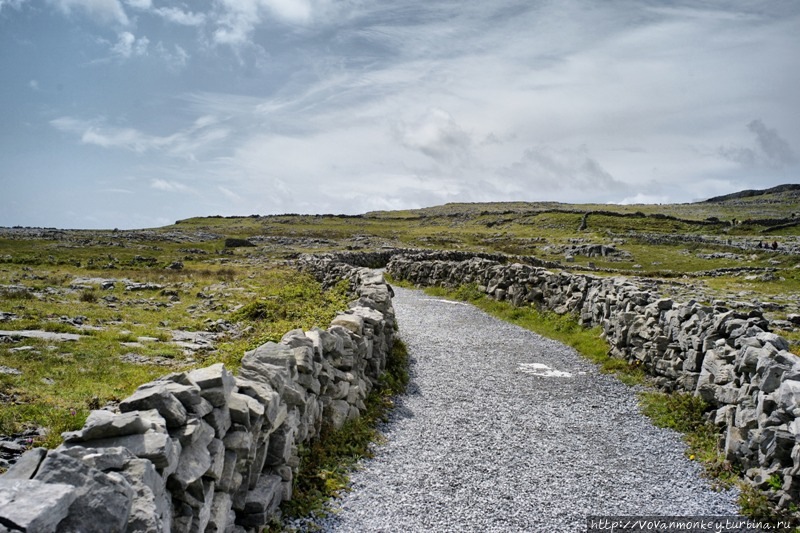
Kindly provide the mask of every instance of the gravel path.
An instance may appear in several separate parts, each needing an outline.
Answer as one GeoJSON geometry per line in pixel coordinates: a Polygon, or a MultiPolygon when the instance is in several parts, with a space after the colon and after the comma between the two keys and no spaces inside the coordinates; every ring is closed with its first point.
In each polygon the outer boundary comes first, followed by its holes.
{"type": "Polygon", "coordinates": [[[427,297],[422,292],[396,289],[395,307],[402,337],[412,357],[412,382],[384,430],[388,442],[352,476],[352,491],[334,503],[335,513],[320,523],[326,531],[348,532],[453,531],[565,531],[585,531],[586,515],[731,515],[737,512],[734,492],[715,493],[700,476],[701,467],[684,457],[684,447],[678,433],[653,427],[637,410],[635,392],[579,357],[573,349],[492,317],[471,306],[427,297]]]}

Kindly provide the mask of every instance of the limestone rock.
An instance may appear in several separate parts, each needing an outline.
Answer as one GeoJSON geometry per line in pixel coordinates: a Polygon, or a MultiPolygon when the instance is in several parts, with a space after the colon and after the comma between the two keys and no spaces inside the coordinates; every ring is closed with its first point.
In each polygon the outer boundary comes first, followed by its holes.
{"type": "Polygon", "coordinates": [[[191,371],[189,375],[200,388],[202,397],[210,401],[216,408],[224,405],[232,392],[235,385],[235,378],[226,370],[222,362],[211,366],[191,371]]]}
{"type": "Polygon", "coordinates": [[[155,428],[153,423],[145,417],[141,416],[140,411],[132,411],[116,415],[106,410],[94,410],[89,414],[83,428],[78,431],[62,433],[65,442],[84,442],[96,439],[101,439],[134,434],[140,434],[155,428]]]}
{"type": "Polygon", "coordinates": [[[120,410],[124,413],[132,411],[155,409],[163,417],[166,422],[167,427],[177,427],[185,423],[187,419],[187,412],[184,406],[169,390],[169,384],[155,382],[141,387],[132,395],[121,402],[119,406],[120,410]]]}
{"type": "Polygon", "coordinates": [[[198,434],[195,440],[188,446],[182,449],[178,462],[178,466],[176,470],[168,479],[168,486],[171,488],[175,487],[179,490],[186,490],[187,487],[199,479],[208,471],[211,466],[211,457],[208,450],[208,446],[214,438],[214,431],[208,424],[202,423],[198,429],[198,434]]]}
{"type": "Polygon", "coordinates": [[[79,495],[79,491],[71,484],[61,483],[45,483],[40,481],[27,479],[12,479],[2,476],[0,481],[0,526],[12,527],[11,531],[24,531],[42,533],[55,533],[60,530],[59,523],[67,517],[71,505],[79,495]]]}
{"type": "Polygon", "coordinates": [[[340,314],[331,321],[331,326],[340,326],[358,335],[362,335],[364,327],[364,320],[361,316],[352,314],[340,314]]]}
{"type": "MultiPolygon", "coordinates": [[[[143,434],[102,439],[91,441],[91,446],[95,448],[118,447],[126,448],[138,457],[150,460],[159,469],[169,469],[177,464],[179,451],[170,437],[166,434],[150,430],[143,434]]],[[[66,443],[61,446],[68,448],[77,444],[66,443]]]]}
{"type": "Polygon", "coordinates": [[[77,497],[70,507],[68,515],[59,525],[59,530],[91,533],[96,532],[125,531],[132,504],[133,490],[130,484],[120,475],[114,472],[106,474],[88,466],[81,461],[58,451],[49,453],[41,465],[35,479],[44,483],[66,484],[75,487],[77,497]]]}
{"type": "Polygon", "coordinates": [[[46,448],[34,448],[26,452],[18,458],[16,463],[9,468],[8,471],[3,474],[1,479],[12,480],[12,479],[21,480],[25,480],[33,478],[39,466],[47,453],[46,448]]]}

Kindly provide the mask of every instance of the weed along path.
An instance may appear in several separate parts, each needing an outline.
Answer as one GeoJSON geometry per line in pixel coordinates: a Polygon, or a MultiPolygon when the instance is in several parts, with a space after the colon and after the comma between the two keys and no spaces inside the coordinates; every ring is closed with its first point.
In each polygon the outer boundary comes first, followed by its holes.
{"type": "Polygon", "coordinates": [[[715,492],[701,475],[701,467],[684,456],[684,446],[678,433],[657,428],[638,412],[635,391],[599,371],[569,347],[496,319],[471,306],[426,296],[422,292],[397,289],[394,302],[402,339],[406,342],[412,360],[411,381],[407,394],[399,399],[385,430],[386,442],[352,476],[352,490],[334,503],[335,512],[321,523],[325,531],[356,532],[379,531],[501,531],[584,532],[588,515],[731,515],[737,512],[734,492],[715,492]]]}

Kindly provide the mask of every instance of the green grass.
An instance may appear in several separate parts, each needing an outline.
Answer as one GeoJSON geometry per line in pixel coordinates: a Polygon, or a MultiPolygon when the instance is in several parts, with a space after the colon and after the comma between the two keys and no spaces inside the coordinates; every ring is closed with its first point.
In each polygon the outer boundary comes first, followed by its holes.
{"type": "Polygon", "coordinates": [[[323,511],[329,500],[347,489],[350,472],[357,461],[366,457],[372,457],[372,444],[381,442],[382,437],[377,428],[378,422],[386,420],[387,413],[393,406],[392,397],[402,393],[408,384],[408,353],[402,341],[395,339],[391,353],[387,360],[387,367],[378,386],[372,391],[366,400],[366,411],[357,419],[347,422],[340,430],[333,430],[329,427],[323,428],[321,435],[310,444],[300,449],[300,468],[294,483],[292,500],[286,502],[280,506],[285,516],[291,518],[311,515],[323,511]]]}
{"type": "Polygon", "coordinates": [[[19,284],[27,287],[30,297],[20,298],[17,291],[0,294],[0,310],[16,314],[18,319],[1,323],[0,329],[14,330],[37,329],[51,332],[80,334],[80,340],[73,342],[57,342],[28,339],[0,344],[0,364],[19,370],[21,375],[0,374],[0,394],[17,399],[0,406],[0,434],[13,434],[30,427],[45,427],[49,435],[34,444],[50,447],[60,444],[60,432],[79,429],[91,409],[125,398],[139,385],[171,371],[223,362],[234,372],[244,352],[268,341],[278,341],[290,329],[327,325],[336,314],[347,308],[347,282],[325,291],[311,276],[286,267],[267,266],[240,260],[236,264],[192,266],[180,271],[153,270],[146,266],[96,274],[74,266],[59,264],[0,265],[0,284],[19,284]],[[171,342],[173,330],[204,331],[220,319],[235,324],[238,334],[221,339],[210,353],[196,352],[189,361],[182,349],[171,342]],[[126,291],[122,282],[112,290],[88,289],[72,290],[69,286],[76,277],[110,277],[155,282],[165,287],[178,301],[159,290],[126,291]],[[122,362],[119,357],[128,353],[149,357],[158,357],[173,363],[174,367],[122,362]],[[275,313],[270,316],[249,316],[243,311],[267,304],[275,313]],[[79,316],[88,330],[62,321],[62,317],[72,319],[79,316]],[[134,343],[141,337],[155,338],[138,346],[125,346],[120,343],[134,343]],[[30,347],[28,351],[14,351],[19,347],[30,347]]]}
{"type": "Polygon", "coordinates": [[[703,465],[707,476],[721,488],[730,488],[735,482],[739,473],[725,459],[722,451],[719,446],[719,432],[713,424],[705,420],[704,415],[710,408],[704,400],[690,393],[675,392],[668,394],[652,391],[647,391],[639,394],[640,406],[643,413],[651,419],[656,426],[673,429],[684,434],[684,439],[688,446],[686,454],[690,459],[695,460],[703,465]]]}

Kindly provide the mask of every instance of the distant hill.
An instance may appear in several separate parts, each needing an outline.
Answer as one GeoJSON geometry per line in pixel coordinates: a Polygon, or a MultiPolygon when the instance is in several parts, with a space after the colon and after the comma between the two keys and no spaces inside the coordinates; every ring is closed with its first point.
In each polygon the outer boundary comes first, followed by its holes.
{"type": "Polygon", "coordinates": [[[800,184],[784,184],[772,188],[761,190],[745,190],[738,192],[711,198],[704,201],[704,203],[715,203],[751,197],[788,192],[789,191],[800,191],[800,184]]]}

